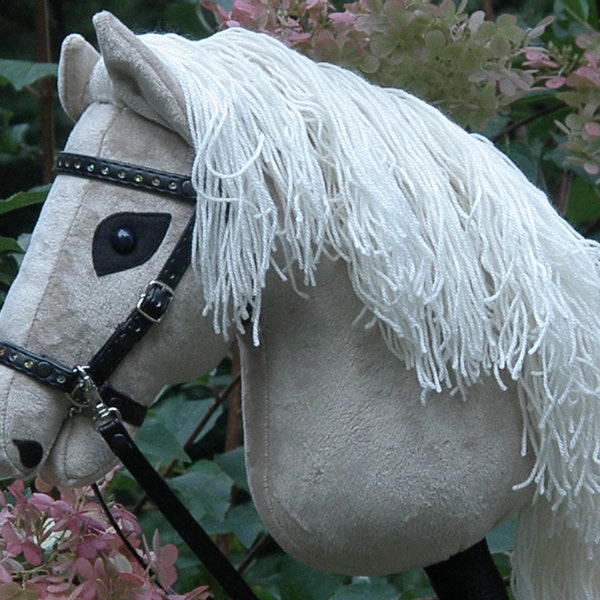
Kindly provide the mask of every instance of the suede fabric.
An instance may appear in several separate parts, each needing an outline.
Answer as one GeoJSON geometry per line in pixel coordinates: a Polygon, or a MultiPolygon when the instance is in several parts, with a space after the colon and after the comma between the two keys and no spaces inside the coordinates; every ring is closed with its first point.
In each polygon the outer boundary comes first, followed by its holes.
{"type": "Polygon", "coordinates": [[[59,63],[58,82],[59,97],[64,111],[73,121],[77,121],[81,115],[92,102],[92,94],[90,88],[90,80],[93,70],[99,63],[100,55],[80,34],[72,34],[65,39],[61,47],[61,59],[59,63]],[[75,63],[77,67],[77,76],[73,76],[72,70],[75,63]]]}
{"type": "Polygon", "coordinates": [[[492,380],[471,389],[468,402],[447,393],[430,395],[424,405],[420,400],[421,390],[414,372],[406,370],[393,359],[376,328],[364,329],[364,323],[354,322],[362,307],[351,289],[344,263],[324,261],[319,267],[316,287],[302,290],[310,296],[304,300],[289,285],[272,276],[267,287],[258,348],[245,336],[242,340],[245,439],[250,487],[260,515],[275,539],[292,555],[316,568],[345,573],[385,574],[440,562],[478,542],[488,531],[521,508],[531,495],[530,489],[515,493],[511,487],[528,477],[532,459],[520,457],[522,420],[513,388],[503,393],[492,380]]]}

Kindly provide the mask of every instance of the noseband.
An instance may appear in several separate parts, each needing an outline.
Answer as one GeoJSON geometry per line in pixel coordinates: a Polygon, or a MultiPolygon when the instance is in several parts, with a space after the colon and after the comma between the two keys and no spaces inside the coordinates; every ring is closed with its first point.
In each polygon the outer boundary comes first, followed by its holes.
{"type": "MultiPolygon", "coordinates": [[[[0,341],[0,364],[67,394],[71,404],[68,415],[77,414],[88,410],[92,412],[95,425],[108,444],[186,543],[230,596],[235,600],[257,600],[255,595],[213,541],[193,518],[139,451],[123,424],[122,420],[136,427],[141,425],[147,411],[146,407],[108,385],[108,379],[130,351],[156,323],[160,323],[175,295],[175,290],[191,261],[191,248],[194,220],[193,214],[157,277],[152,279],[125,320],[117,326],[110,337],[85,365],[67,366],[53,359],[5,341],[0,341]]],[[[190,178],[120,162],[64,152],[57,157],[56,173],[77,176],[155,193],[190,202],[195,202],[195,192],[190,178]]]]}

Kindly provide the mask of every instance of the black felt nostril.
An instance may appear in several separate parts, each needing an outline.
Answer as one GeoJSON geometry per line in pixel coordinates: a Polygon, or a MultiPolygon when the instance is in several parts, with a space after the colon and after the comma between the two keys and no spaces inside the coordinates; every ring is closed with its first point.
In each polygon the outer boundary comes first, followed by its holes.
{"type": "Polygon", "coordinates": [[[41,444],[34,440],[29,440],[13,439],[12,441],[17,447],[21,461],[24,467],[28,468],[28,469],[36,467],[39,465],[43,456],[43,448],[41,444]]]}

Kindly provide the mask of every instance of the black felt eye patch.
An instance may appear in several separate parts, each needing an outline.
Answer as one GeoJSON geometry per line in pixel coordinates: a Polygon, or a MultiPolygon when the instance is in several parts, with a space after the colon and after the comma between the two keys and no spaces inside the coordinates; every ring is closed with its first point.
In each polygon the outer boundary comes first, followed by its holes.
{"type": "Polygon", "coordinates": [[[92,254],[94,268],[97,275],[101,276],[126,270],[140,265],[147,261],[156,251],[163,241],[171,221],[171,215],[167,213],[138,213],[124,212],[113,214],[102,221],[97,227],[93,237],[92,254]]]}

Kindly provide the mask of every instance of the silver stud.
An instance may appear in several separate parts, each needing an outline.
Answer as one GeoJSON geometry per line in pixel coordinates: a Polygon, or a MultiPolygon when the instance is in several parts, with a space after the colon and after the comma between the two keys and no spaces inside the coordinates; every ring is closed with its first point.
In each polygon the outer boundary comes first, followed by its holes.
{"type": "Polygon", "coordinates": [[[9,360],[12,362],[15,362],[18,358],[18,354],[14,353],[9,356],[9,360]]]}
{"type": "Polygon", "coordinates": [[[0,357],[5,355],[6,351],[5,348],[0,348],[0,357]]]}
{"type": "Polygon", "coordinates": [[[64,375],[60,374],[58,376],[57,374],[56,381],[60,384],[61,384],[65,383],[66,379],[64,375]]]}
{"type": "Polygon", "coordinates": [[[143,176],[140,174],[136,174],[134,177],[134,178],[135,183],[139,183],[138,184],[143,182],[143,176]]]}
{"type": "Polygon", "coordinates": [[[31,369],[34,365],[34,361],[29,359],[24,362],[24,367],[27,369],[31,369]]]}
{"type": "Polygon", "coordinates": [[[102,175],[109,175],[110,171],[108,167],[106,167],[106,166],[102,168],[100,172],[101,172],[102,175]]]}
{"type": "Polygon", "coordinates": [[[126,175],[126,172],[123,170],[119,170],[117,173],[117,177],[120,179],[125,179],[126,175]]]}
{"type": "Polygon", "coordinates": [[[80,161],[76,161],[74,164],[74,168],[78,170],[81,169],[81,165],[82,166],[80,161]]]}
{"type": "Polygon", "coordinates": [[[94,172],[95,168],[95,164],[91,163],[92,164],[87,165],[86,170],[89,172],[94,172]]]}
{"type": "Polygon", "coordinates": [[[172,191],[176,191],[178,187],[176,182],[175,181],[171,181],[168,185],[168,188],[172,191]]]}
{"type": "Polygon", "coordinates": [[[160,185],[161,182],[159,178],[157,177],[156,177],[152,179],[152,185],[156,187],[160,185]]]}

